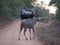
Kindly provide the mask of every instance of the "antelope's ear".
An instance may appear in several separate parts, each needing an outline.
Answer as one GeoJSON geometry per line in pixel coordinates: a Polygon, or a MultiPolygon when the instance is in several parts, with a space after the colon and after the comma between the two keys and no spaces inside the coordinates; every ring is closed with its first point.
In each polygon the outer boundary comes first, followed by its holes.
{"type": "Polygon", "coordinates": [[[37,17],[39,17],[39,15],[34,15],[37,17]]]}
{"type": "Polygon", "coordinates": [[[39,15],[35,15],[35,17],[39,17],[39,15]]]}

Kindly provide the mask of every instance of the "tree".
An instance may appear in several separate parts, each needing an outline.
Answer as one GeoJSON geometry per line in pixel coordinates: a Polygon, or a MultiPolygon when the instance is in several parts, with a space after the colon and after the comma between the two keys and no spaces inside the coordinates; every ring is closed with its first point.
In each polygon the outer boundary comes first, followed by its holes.
{"type": "Polygon", "coordinates": [[[21,10],[18,10],[22,7],[27,6],[31,6],[31,2],[35,1],[33,0],[0,0],[0,17],[2,18],[6,17],[5,18],[18,17],[19,17],[18,14],[18,12],[21,10]]]}
{"type": "Polygon", "coordinates": [[[56,12],[56,19],[60,21],[60,0],[51,0],[50,4],[49,5],[55,4],[56,7],[57,5],[58,10],[56,12]]]}

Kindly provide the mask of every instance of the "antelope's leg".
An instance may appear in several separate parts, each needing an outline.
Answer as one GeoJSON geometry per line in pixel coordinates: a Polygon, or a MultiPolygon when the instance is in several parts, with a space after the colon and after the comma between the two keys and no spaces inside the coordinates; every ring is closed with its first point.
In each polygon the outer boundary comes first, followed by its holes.
{"type": "Polygon", "coordinates": [[[33,33],[34,35],[33,36],[33,40],[35,37],[35,31],[33,27],[32,29],[33,33]]]}
{"type": "Polygon", "coordinates": [[[19,32],[18,39],[19,40],[20,40],[20,36],[22,29],[22,27],[21,27],[19,32]]]}
{"type": "Polygon", "coordinates": [[[26,35],[25,32],[26,34],[26,29],[24,29],[24,35],[26,39],[27,40],[28,40],[26,35]]]}
{"type": "Polygon", "coordinates": [[[29,29],[30,37],[30,41],[31,39],[31,29],[29,29]]]}

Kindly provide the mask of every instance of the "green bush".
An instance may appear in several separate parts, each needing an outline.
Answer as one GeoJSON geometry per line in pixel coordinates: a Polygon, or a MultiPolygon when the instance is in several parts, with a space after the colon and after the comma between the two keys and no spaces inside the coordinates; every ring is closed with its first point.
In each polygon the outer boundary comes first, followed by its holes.
{"type": "Polygon", "coordinates": [[[0,17],[5,18],[3,17],[12,18],[19,18],[20,12],[21,7],[28,6],[28,5],[31,6],[31,2],[35,0],[27,0],[29,1],[25,0],[0,0],[0,17]]]}

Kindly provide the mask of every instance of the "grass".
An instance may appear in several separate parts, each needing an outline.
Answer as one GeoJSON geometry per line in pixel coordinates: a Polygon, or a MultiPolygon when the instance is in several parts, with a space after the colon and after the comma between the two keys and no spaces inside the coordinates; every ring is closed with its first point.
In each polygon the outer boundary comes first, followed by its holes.
{"type": "Polygon", "coordinates": [[[57,25],[53,26],[55,25],[51,25],[51,27],[50,25],[47,29],[46,26],[41,28],[40,27],[36,29],[37,31],[36,32],[37,37],[38,36],[40,41],[42,41],[44,45],[60,45],[60,30],[57,25]]]}

